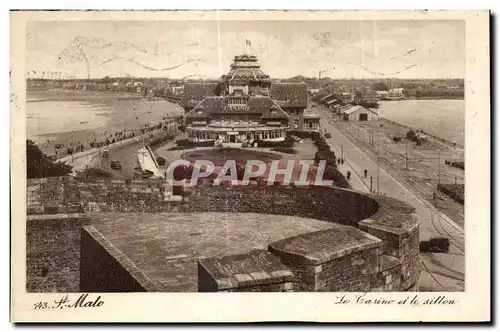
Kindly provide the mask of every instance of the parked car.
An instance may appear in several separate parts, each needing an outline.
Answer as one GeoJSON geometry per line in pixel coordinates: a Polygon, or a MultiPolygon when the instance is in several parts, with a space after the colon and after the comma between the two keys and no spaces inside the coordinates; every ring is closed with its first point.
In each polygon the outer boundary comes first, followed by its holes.
{"type": "Polygon", "coordinates": [[[121,170],[122,167],[118,160],[117,162],[115,159],[115,161],[111,161],[110,166],[112,169],[117,170],[121,170]]]}
{"type": "Polygon", "coordinates": [[[331,133],[325,133],[325,138],[331,138],[331,133]]]}
{"type": "Polygon", "coordinates": [[[108,158],[109,156],[109,151],[108,150],[104,150],[102,153],[102,157],[104,158],[108,158]]]}

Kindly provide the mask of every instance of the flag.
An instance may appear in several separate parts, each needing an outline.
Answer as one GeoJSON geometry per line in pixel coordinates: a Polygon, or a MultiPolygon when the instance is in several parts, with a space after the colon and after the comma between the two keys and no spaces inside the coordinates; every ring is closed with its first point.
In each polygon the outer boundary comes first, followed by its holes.
{"type": "Polygon", "coordinates": [[[251,41],[247,39],[245,39],[246,46],[251,46],[251,41]]]}

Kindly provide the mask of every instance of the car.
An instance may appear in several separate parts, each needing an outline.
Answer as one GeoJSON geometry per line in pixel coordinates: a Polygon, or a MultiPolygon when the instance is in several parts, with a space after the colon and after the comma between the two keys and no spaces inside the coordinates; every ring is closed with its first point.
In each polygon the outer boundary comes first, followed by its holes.
{"type": "Polygon", "coordinates": [[[102,157],[104,158],[108,158],[109,156],[109,151],[108,150],[104,150],[102,153],[102,157]]]}
{"type": "Polygon", "coordinates": [[[121,170],[122,167],[119,161],[118,161],[115,160],[110,162],[110,167],[115,170],[121,170]]]}
{"type": "Polygon", "coordinates": [[[331,134],[329,133],[325,133],[325,138],[331,138],[331,134]]]}

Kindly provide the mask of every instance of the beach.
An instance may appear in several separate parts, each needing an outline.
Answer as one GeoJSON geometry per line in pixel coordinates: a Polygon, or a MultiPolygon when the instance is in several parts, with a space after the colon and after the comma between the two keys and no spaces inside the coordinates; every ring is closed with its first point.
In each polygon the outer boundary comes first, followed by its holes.
{"type": "Polygon", "coordinates": [[[440,100],[414,100],[392,101],[381,101],[377,110],[382,117],[412,128],[421,129],[430,134],[464,146],[465,140],[465,100],[456,100],[442,99],[440,100]]]}
{"type": "Polygon", "coordinates": [[[167,117],[178,116],[182,115],[183,110],[178,106],[160,98],[147,98],[140,94],[130,93],[118,93],[103,91],[82,91],[55,89],[49,90],[27,90],[27,138],[33,140],[47,155],[56,155],[56,144],[63,144],[64,148],[58,150],[57,157],[61,157],[67,147],[73,147],[79,144],[94,141],[101,141],[113,136],[118,132],[122,132],[140,134],[139,129],[147,125],[156,125],[167,117]]]}

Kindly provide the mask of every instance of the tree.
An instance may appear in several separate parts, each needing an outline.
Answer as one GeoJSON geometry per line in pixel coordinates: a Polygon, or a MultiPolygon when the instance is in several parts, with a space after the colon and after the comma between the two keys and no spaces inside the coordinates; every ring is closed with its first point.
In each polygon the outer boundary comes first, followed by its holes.
{"type": "Polygon", "coordinates": [[[48,156],[44,154],[34,142],[30,140],[26,140],[26,145],[27,174],[27,178],[37,178],[50,177],[65,176],[71,173],[72,167],[64,163],[52,161],[48,156]]]}
{"type": "Polygon", "coordinates": [[[166,162],[165,158],[162,157],[158,157],[157,160],[159,166],[165,166],[166,162]]]}
{"type": "Polygon", "coordinates": [[[413,140],[416,136],[416,133],[412,130],[410,129],[407,133],[406,135],[409,140],[413,140]]]}

